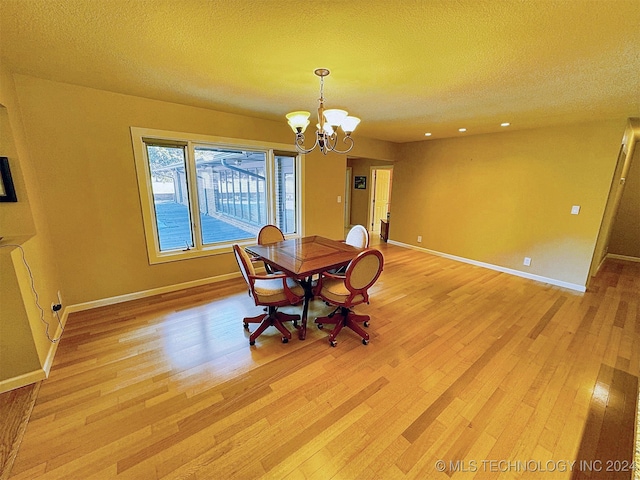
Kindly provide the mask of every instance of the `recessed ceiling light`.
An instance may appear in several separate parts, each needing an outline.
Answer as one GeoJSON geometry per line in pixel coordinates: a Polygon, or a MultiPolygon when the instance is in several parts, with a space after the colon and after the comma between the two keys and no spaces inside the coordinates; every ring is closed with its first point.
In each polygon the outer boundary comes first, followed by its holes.
{"type": "Polygon", "coordinates": [[[430,136],[433,134],[429,132],[424,134],[426,135],[424,136],[430,136]]]}
{"type": "Polygon", "coordinates": [[[500,124],[502,125],[500,126],[505,127],[510,126],[510,123],[509,122],[505,122],[500,124]]]}
{"type": "Polygon", "coordinates": [[[465,132],[468,130],[465,128],[461,128],[460,127],[459,132],[465,132]]]}

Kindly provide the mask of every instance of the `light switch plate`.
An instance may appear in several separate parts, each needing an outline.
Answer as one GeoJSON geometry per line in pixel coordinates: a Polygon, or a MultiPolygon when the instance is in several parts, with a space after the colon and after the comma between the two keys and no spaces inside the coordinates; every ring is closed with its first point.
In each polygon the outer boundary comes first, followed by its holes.
{"type": "Polygon", "coordinates": [[[578,205],[574,205],[573,207],[572,205],[571,214],[574,215],[578,215],[580,211],[580,206],[578,205]]]}

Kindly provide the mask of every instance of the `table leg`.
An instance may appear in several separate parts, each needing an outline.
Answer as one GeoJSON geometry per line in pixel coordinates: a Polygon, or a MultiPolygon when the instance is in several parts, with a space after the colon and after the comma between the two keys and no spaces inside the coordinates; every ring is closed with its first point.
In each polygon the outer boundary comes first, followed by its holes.
{"type": "Polygon", "coordinates": [[[303,310],[301,318],[301,326],[299,330],[299,339],[304,341],[306,337],[308,309],[310,301],[314,298],[313,290],[312,277],[309,277],[299,282],[304,289],[305,295],[303,305],[303,310]]]}

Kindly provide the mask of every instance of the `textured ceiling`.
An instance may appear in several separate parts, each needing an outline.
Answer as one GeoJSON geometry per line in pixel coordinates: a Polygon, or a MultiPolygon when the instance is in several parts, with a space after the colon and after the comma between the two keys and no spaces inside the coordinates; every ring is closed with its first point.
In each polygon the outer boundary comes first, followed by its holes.
{"type": "Polygon", "coordinates": [[[298,109],[316,111],[319,83],[312,70],[321,66],[332,70],[325,82],[326,107],[342,107],[363,120],[355,134],[399,142],[425,140],[424,132],[433,132],[432,138],[459,136],[458,128],[467,127],[466,135],[499,131],[501,122],[510,122],[512,130],[604,118],[640,116],[640,0],[452,0],[434,1],[402,0],[301,1],[239,0],[217,1],[171,0],[0,0],[0,61],[13,72],[112,91],[282,121],[286,112],[298,109]]]}

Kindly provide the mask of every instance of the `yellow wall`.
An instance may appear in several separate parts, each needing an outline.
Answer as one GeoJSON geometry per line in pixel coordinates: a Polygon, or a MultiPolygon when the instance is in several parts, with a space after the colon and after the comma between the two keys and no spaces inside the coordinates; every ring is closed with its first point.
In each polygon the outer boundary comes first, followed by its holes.
{"type": "Polygon", "coordinates": [[[43,313],[37,308],[29,274],[24,264],[19,249],[12,247],[1,247],[2,267],[0,271],[0,329],[3,345],[12,345],[0,354],[0,362],[5,366],[0,374],[0,392],[9,384],[12,388],[43,378],[46,361],[50,359],[55,347],[46,337],[44,321],[52,324],[51,335],[55,334],[56,319],[50,310],[51,303],[57,300],[57,291],[61,286],[55,262],[56,256],[52,250],[47,215],[43,207],[46,200],[39,195],[40,188],[29,151],[13,77],[0,64],[0,103],[6,110],[2,116],[2,139],[0,155],[9,157],[18,203],[0,203],[0,236],[4,237],[0,245],[16,243],[21,245],[33,276],[33,284],[38,294],[43,313]],[[38,378],[33,376],[16,382],[9,378],[33,373],[34,367],[39,369],[38,378]],[[24,335],[30,331],[32,336],[29,341],[24,335]],[[24,348],[14,348],[19,344],[24,348]]]}
{"type": "Polygon", "coordinates": [[[318,152],[314,152],[305,156],[305,175],[306,179],[305,186],[306,191],[305,212],[306,223],[304,235],[320,235],[341,240],[344,236],[343,215],[343,203],[338,203],[337,196],[344,196],[344,180],[346,169],[346,159],[344,155],[329,153],[325,156],[318,152]]]}
{"type": "Polygon", "coordinates": [[[608,249],[608,253],[640,258],[640,147],[636,146],[631,164],[627,174],[624,188],[615,220],[613,225],[608,249]]]}
{"type": "Polygon", "coordinates": [[[401,147],[400,158],[394,166],[391,240],[577,285],[585,286],[626,120],[621,119],[576,125],[405,144],[401,147]],[[581,205],[580,215],[570,215],[571,205],[581,205]],[[523,267],[524,256],[533,258],[530,267],[523,267]],[[422,244],[417,242],[417,235],[423,236],[422,244]]]}
{"type": "MultiPolygon", "coordinates": [[[[39,185],[38,196],[42,197],[52,234],[51,243],[57,257],[64,296],[69,304],[78,304],[238,272],[232,253],[150,266],[147,258],[130,132],[131,126],[271,142],[293,143],[293,135],[285,121],[269,121],[43,80],[16,74],[15,79],[22,116],[39,185]]],[[[305,157],[304,204],[306,218],[305,235],[317,234],[337,238],[343,238],[342,204],[337,204],[337,195],[343,194],[345,159],[343,155],[313,153],[305,157]]],[[[357,138],[359,151],[386,157],[393,148],[386,142],[357,138]]]]}
{"type": "Polygon", "coordinates": [[[2,287],[0,291],[0,304],[1,308],[0,317],[0,392],[4,391],[2,382],[14,377],[24,375],[39,369],[41,365],[36,350],[27,314],[23,302],[14,264],[14,259],[20,256],[17,248],[0,248],[0,280],[2,287]]]}
{"type": "MultiPolygon", "coordinates": [[[[4,237],[26,235],[33,235],[35,232],[35,228],[25,184],[23,178],[22,167],[17,154],[14,138],[9,118],[8,109],[0,103],[0,156],[8,158],[12,178],[19,202],[6,202],[0,203],[0,236],[4,237]]],[[[11,82],[10,77],[7,81],[11,82]]]]}

